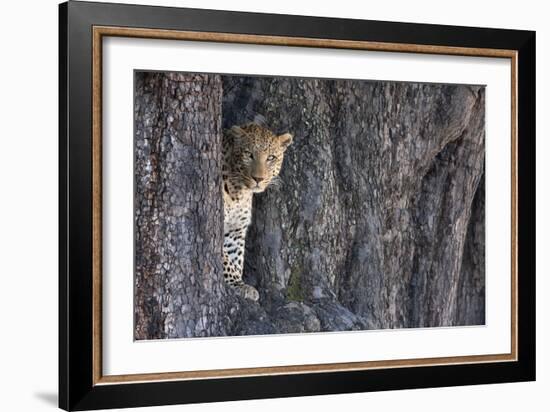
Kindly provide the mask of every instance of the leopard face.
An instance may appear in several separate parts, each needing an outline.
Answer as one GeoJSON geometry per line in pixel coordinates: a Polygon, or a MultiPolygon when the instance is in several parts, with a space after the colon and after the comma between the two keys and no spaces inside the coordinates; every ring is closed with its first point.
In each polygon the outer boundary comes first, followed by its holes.
{"type": "Polygon", "coordinates": [[[224,134],[224,181],[229,191],[237,190],[248,190],[254,193],[263,192],[274,180],[279,174],[287,147],[292,143],[292,135],[288,133],[277,135],[273,133],[268,129],[255,123],[251,123],[240,127],[235,125],[224,134]]]}

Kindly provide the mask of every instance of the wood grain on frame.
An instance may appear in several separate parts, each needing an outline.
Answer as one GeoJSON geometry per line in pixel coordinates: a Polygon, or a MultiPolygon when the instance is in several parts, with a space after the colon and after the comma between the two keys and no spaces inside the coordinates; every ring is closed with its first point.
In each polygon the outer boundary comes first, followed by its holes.
{"type": "Polygon", "coordinates": [[[93,342],[92,353],[93,363],[92,367],[93,373],[92,380],[94,384],[100,380],[102,376],[102,279],[102,179],[102,60],[102,34],[94,29],[93,35],[92,56],[92,90],[93,94],[92,109],[92,184],[93,196],[92,203],[93,207],[92,214],[92,255],[93,259],[92,266],[92,295],[93,313],[92,326],[93,342]]]}
{"type": "Polygon", "coordinates": [[[312,373],[391,368],[517,361],[518,349],[517,324],[518,265],[517,220],[517,192],[518,188],[517,155],[517,52],[512,50],[376,42],[239,34],[117,27],[93,26],[93,142],[92,165],[93,181],[93,385],[153,381],[208,379],[266,375],[312,373]],[[155,373],[104,376],[102,371],[102,205],[102,41],[103,36],[159,39],[305,47],[364,50],[391,52],[505,58],[511,59],[511,142],[511,183],[512,187],[511,212],[511,279],[512,283],[511,304],[511,352],[507,354],[482,355],[358,362],[228,369],[155,373]]]}

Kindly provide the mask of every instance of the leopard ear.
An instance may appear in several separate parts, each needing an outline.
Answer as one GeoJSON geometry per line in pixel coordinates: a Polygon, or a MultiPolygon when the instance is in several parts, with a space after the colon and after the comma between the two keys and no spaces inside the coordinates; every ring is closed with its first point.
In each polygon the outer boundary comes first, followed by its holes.
{"type": "Polygon", "coordinates": [[[246,133],[241,127],[237,126],[233,126],[229,129],[226,129],[225,133],[224,131],[224,137],[225,137],[230,141],[237,143],[238,142],[242,140],[240,139],[246,135],[246,133]]]}
{"type": "Polygon", "coordinates": [[[234,137],[240,137],[245,135],[245,132],[241,127],[237,126],[232,126],[229,130],[229,134],[230,134],[234,137]]]}
{"type": "Polygon", "coordinates": [[[293,137],[290,133],[286,133],[279,136],[278,137],[279,142],[282,148],[285,149],[292,143],[293,137]]]}

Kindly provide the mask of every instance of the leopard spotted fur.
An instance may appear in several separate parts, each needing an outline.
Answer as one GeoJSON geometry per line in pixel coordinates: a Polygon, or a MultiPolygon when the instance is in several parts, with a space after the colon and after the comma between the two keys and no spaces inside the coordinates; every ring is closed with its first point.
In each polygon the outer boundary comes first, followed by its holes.
{"type": "Polygon", "coordinates": [[[223,260],[224,279],[238,293],[244,297],[255,301],[259,300],[259,292],[252,286],[244,283],[242,279],[245,248],[245,241],[247,229],[251,222],[252,214],[252,199],[254,193],[263,192],[278,176],[283,162],[285,151],[292,141],[292,135],[288,133],[277,135],[273,133],[268,129],[255,123],[250,123],[243,126],[234,126],[230,129],[224,131],[223,142],[223,169],[224,231],[223,260]]]}

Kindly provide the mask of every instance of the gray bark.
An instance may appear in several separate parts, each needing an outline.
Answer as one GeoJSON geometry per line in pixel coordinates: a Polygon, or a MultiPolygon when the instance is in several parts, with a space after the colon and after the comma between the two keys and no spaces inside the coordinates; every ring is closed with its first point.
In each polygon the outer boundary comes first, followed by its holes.
{"type": "Polygon", "coordinates": [[[462,265],[458,287],[458,291],[457,306],[455,324],[459,325],[480,324],[484,323],[485,317],[485,206],[485,192],[484,181],[482,177],[472,205],[472,212],[468,228],[467,236],[465,242],[462,265]]]}
{"type": "Polygon", "coordinates": [[[276,319],[288,301],[299,301],[315,311],[323,330],[441,326],[484,323],[484,250],[482,214],[484,193],[480,191],[477,202],[473,203],[484,170],[484,91],[482,87],[332,80],[224,77],[224,126],[243,123],[254,113],[262,113],[276,132],[289,131],[295,135],[294,143],[287,152],[281,175],[283,183],[280,188],[255,196],[253,222],[247,242],[246,275],[260,289],[262,306],[276,319]],[[476,211],[471,220],[472,203],[476,211]]]}
{"type": "Polygon", "coordinates": [[[484,88],[477,86],[205,75],[146,74],[136,77],[136,339],[201,336],[238,335],[483,324],[485,320],[484,223],[484,88]],[[281,174],[282,184],[254,197],[253,221],[246,240],[245,280],[260,291],[258,304],[238,298],[223,283],[221,267],[223,219],[220,176],[221,164],[221,120],[226,128],[248,122],[257,114],[263,114],[274,133],[292,132],[295,140],[287,151],[281,174]]]}
{"type": "Polygon", "coordinates": [[[135,339],[144,339],[223,335],[228,333],[227,307],[228,301],[224,285],[221,260],[223,215],[221,191],[221,173],[219,167],[221,160],[221,108],[222,84],[219,76],[152,73],[137,73],[135,101],[135,279],[135,339]]]}

